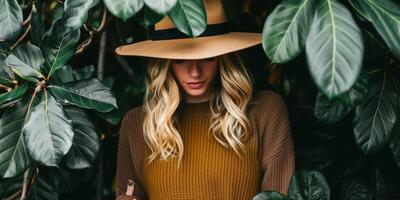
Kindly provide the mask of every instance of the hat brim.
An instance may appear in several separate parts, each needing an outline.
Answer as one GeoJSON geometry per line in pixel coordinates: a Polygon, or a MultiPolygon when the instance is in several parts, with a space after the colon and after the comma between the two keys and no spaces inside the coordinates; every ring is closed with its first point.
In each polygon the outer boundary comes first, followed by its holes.
{"type": "Polygon", "coordinates": [[[229,33],[220,35],[203,37],[179,39],[163,40],[148,40],[118,47],[116,50],[117,54],[125,56],[136,56],[171,59],[185,59],[189,60],[194,59],[202,59],[217,56],[251,47],[261,43],[261,34],[259,33],[231,32],[229,33]]]}

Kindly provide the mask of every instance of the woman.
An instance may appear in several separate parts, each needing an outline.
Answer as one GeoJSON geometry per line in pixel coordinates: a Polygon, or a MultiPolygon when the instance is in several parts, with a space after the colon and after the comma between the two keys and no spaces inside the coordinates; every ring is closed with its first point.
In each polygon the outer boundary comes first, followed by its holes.
{"type": "Polygon", "coordinates": [[[260,43],[260,34],[252,33],[234,33],[226,31],[225,18],[221,1],[215,0],[205,0],[204,4],[207,12],[208,27],[204,33],[196,39],[186,38],[175,29],[168,17],[156,24],[152,40],[119,47],[116,52],[121,55],[128,55],[152,57],[148,66],[147,90],[143,106],[132,109],[125,116],[121,125],[116,182],[116,194],[118,199],[252,199],[259,191],[273,190],[286,194],[289,182],[294,170],[294,161],[293,144],[290,134],[286,108],[281,98],[273,92],[253,92],[251,80],[239,56],[237,51],[260,43]]]}

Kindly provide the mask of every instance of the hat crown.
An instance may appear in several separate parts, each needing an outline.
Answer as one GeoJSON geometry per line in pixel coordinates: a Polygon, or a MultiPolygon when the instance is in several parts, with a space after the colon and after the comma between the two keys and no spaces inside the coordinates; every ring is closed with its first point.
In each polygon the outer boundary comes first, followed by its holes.
{"type": "MultiPolygon", "coordinates": [[[[222,2],[221,0],[203,0],[203,3],[206,11],[207,19],[207,25],[214,24],[226,23],[226,18],[222,2]]],[[[155,24],[154,29],[157,30],[171,29],[176,28],[175,24],[174,24],[169,16],[165,16],[162,20],[155,24]]]]}

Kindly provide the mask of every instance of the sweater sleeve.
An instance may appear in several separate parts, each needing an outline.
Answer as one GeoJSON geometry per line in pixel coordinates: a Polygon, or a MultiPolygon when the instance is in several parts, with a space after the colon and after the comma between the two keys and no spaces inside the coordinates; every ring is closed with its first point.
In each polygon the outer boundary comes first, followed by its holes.
{"type": "Polygon", "coordinates": [[[131,111],[126,114],[123,119],[119,133],[120,134],[118,146],[117,164],[116,179],[116,200],[138,200],[145,199],[144,191],[141,185],[140,180],[135,172],[139,164],[134,154],[133,156],[134,151],[139,149],[140,147],[137,146],[135,141],[134,135],[139,135],[133,132],[138,130],[136,126],[139,126],[138,121],[133,112],[131,111]],[[133,196],[129,196],[125,195],[126,190],[129,179],[133,181],[135,187],[133,196]]]}
{"type": "Polygon", "coordinates": [[[261,184],[261,191],[272,190],[279,192],[286,195],[288,191],[290,180],[294,172],[294,164],[295,166],[293,141],[291,135],[287,110],[283,99],[278,95],[272,92],[268,92],[268,94],[264,99],[262,113],[260,117],[265,120],[266,119],[263,129],[263,135],[261,143],[262,145],[262,164],[263,176],[261,184]]]}

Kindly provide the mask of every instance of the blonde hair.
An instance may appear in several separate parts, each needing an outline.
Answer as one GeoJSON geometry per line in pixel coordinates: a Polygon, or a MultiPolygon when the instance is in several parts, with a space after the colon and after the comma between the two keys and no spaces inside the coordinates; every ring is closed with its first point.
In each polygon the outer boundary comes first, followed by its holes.
{"type": "MultiPolygon", "coordinates": [[[[148,159],[150,163],[155,159],[167,160],[174,157],[178,157],[178,165],[182,158],[184,150],[184,146],[180,135],[177,128],[177,117],[176,112],[181,102],[182,95],[177,82],[176,82],[171,69],[171,60],[161,59],[151,59],[148,68],[148,76],[146,80],[146,84],[147,88],[144,101],[144,111],[145,115],[143,128],[145,140],[151,151],[148,159]]],[[[237,53],[232,53],[219,56],[219,76],[215,80],[219,86],[210,97],[211,121],[211,125],[209,131],[220,144],[228,148],[232,148],[236,154],[240,156],[240,152],[244,150],[243,142],[247,139],[250,132],[250,122],[246,114],[246,108],[252,97],[253,89],[251,79],[242,61],[237,53]]]]}

